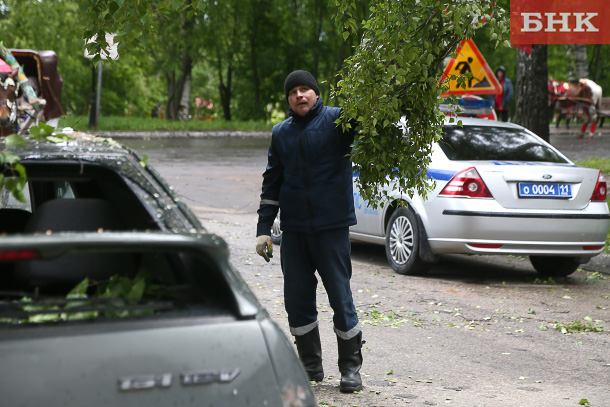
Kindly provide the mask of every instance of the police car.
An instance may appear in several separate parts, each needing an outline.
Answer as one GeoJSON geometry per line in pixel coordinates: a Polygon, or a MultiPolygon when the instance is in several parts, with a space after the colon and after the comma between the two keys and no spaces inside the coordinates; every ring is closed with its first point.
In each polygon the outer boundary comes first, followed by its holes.
{"type": "Polygon", "coordinates": [[[607,183],[601,171],[576,165],[551,145],[521,126],[485,119],[463,117],[460,124],[447,118],[443,127],[442,138],[434,145],[428,175],[435,185],[424,201],[419,195],[403,196],[396,190],[390,190],[391,200],[375,210],[362,200],[354,181],[354,195],[358,224],[350,229],[351,240],[385,245],[387,257],[393,269],[400,274],[421,274],[442,254],[514,254],[528,256],[537,272],[546,276],[565,276],[574,272],[579,265],[602,252],[610,225],[610,216],[607,201],[607,183]]]}

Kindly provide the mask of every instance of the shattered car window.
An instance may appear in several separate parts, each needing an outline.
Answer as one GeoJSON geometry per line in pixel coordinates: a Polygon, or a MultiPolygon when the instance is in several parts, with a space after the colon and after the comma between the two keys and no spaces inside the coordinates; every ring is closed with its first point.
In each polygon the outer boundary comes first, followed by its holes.
{"type": "Polygon", "coordinates": [[[5,250],[0,252],[0,270],[0,326],[85,321],[159,317],[169,313],[195,316],[214,315],[232,315],[233,307],[230,289],[206,257],[183,252],[124,251],[117,248],[110,251],[97,252],[67,253],[60,256],[39,259],[36,254],[26,251],[7,254],[5,250]],[[5,261],[11,256],[18,259],[14,261],[5,261]],[[28,256],[35,258],[27,261],[28,256]]]}

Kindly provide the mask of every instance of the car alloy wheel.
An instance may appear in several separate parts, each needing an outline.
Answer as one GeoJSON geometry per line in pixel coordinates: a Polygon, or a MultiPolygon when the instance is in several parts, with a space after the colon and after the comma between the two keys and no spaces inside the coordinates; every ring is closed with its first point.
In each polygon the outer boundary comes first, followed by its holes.
{"type": "Polygon", "coordinates": [[[282,231],[280,227],[280,212],[278,209],[278,213],[274,221],[271,230],[271,235],[272,243],[278,245],[282,244],[281,243],[282,235],[282,231]]]}
{"type": "Polygon", "coordinates": [[[390,243],[389,248],[393,259],[397,264],[402,265],[406,263],[413,253],[414,240],[413,231],[413,227],[406,216],[398,216],[391,225],[389,240],[390,243]]]}
{"type": "Polygon", "coordinates": [[[391,266],[397,273],[414,275],[426,272],[430,266],[430,263],[424,262],[419,255],[420,235],[416,215],[412,210],[400,207],[394,212],[391,217],[386,230],[386,255],[391,266]]]}

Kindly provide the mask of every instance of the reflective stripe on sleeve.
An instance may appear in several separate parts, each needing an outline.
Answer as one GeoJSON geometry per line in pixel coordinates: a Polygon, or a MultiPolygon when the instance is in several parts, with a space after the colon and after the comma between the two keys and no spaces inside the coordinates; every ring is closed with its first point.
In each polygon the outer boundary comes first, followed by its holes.
{"type": "Polygon", "coordinates": [[[261,207],[263,205],[272,205],[279,206],[279,201],[271,200],[261,200],[260,203],[261,207]]]}

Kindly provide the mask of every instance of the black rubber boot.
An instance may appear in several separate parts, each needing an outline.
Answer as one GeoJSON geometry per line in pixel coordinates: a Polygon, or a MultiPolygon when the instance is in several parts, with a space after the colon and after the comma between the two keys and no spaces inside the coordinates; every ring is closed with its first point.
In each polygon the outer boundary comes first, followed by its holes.
{"type": "Polygon", "coordinates": [[[338,354],[339,358],[338,362],[339,370],[341,374],[340,391],[345,393],[349,393],[362,390],[362,380],[359,372],[361,368],[363,360],[361,349],[363,344],[361,331],[356,336],[348,340],[344,340],[337,336],[338,346],[338,354]]]}
{"type": "Polygon", "coordinates": [[[313,329],[304,335],[295,336],[295,344],[296,344],[299,357],[306,371],[310,381],[314,381],[318,382],[324,380],[324,374],[322,362],[322,352],[319,331],[317,326],[313,329]]]}

